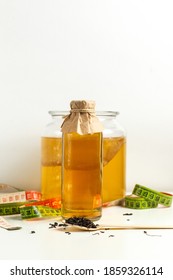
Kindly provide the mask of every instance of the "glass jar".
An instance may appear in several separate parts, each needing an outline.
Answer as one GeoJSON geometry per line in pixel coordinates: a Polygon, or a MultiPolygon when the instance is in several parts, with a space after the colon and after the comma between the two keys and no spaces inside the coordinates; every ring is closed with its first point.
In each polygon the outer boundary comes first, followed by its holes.
{"type": "Polygon", "coordinates": [[[124,129],[121,127],[116,118],[119,113],[114,111],[104,111],[100,112],[96,112],[97,115],[104,127],[103,134],[103,178],[102,197],[103,205],[108,206],[114,204],[115,201],[121,199],[125,196],[126,188],[126,137],[124,129]]]}
{"type": "Polygon", "coordinates": [[[68,113],[64,111],[49,111],[48,113],[52,116],[52,121],[46,125],[44,132],[41,139],[41,187],[42,199],[47,199],[56,198],[61,199],[61,175],[62,143],[62,137],[61,126],[63,119],[68,113]]]}
{"type": "MultiPolygon", "coordinates": [[[[114,204],[115,201],[120,199],[125,196],[126,188],[126,136],[124,130],[117,121],[117,115],[120,113],[113,111],[99,111],[101,112],[96,112],[96,114],[102,123],[104,127],[103,134],[103,177],[102,200],[104,206],[108,206],[114,204]]],[[[52,118],[52,122],[47,125],[44,133],[42,137],[41,150],[41,183],[42,199],[57,198],[61,199],[61,168],[62,146],[62,138],[61,125],[65,116],[70,113],[66,111],[48,111],[52,118]]]]}

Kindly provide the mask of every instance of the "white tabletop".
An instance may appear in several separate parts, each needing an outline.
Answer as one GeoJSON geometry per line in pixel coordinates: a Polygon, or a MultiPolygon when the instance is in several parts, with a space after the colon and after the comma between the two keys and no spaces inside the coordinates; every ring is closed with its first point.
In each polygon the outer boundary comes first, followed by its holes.
{"type": "MultiPolygon", "coordinates": [[[[108,230],[101,232],[79,232],[73,231],[69,234],[65,232],[69,231],[58,228],[50,228],[50,223],[54,223],[57,219],[51,219],[32,221],[21,220],[20,214],[15,216],[6,216],[5,219],[12,224],[23,227],[20,230],[10,231],[0,228],[0,238],[1,242],[0,259],[3,260],[63,260],[74,260],[78,259],[83,260],[129,260],[136,259],[141,260],[150,259],[154,260],[173,259],[173,229],[163,230],[108,230]]],[[[99,224],[126,225],[157,225],[164,226],[173,225],[173,207],[167,208],[159,208],[144,210],[134,210],[118,206],[114,206],[103,209],[102,217],[98,222],[99,224]],[[123,215],[127,213],[131,213],[131,215],[123,215]]]]}

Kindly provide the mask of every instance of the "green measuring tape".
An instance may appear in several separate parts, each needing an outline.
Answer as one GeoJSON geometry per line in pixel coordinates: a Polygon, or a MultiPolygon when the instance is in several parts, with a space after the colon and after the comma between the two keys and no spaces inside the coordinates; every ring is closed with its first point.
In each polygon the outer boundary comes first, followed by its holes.
{"type": "Polygon", "coordinates": [[[138,184],[136,184],[133,190],[132,195],[128,196],[125,197],[125,207],[135,209],[141,209],[156,208],[160,204],[166,207],[170,207],[172,203],[173,197],[171,194],[162,192],[159,192],[146,187],[138,184]]]}
{"type": "MultiPolygon", "coordinates": [[[[29,206],[25,205],[24,207],[22,202],[18,203],[11,203],[5,204],[2,206],[1,204],[0,211],[0,216],[10,215],[21,214],[22,219],[38,218],[45,217],[58,216],[60,213],[60,209],[53,208],[46,206],[40,205],[34,206],[36,205],[29,206]]],[[[26,203],[27,205],[27,202],[26,203]]]]}
{"type": "Polygon", "coordinates": [[[26,219],[48,217],[53,217],[58,216],[60,211],[59,209],[55,209],[47,206],[37,205],[39,206],[25,206],[20,208],[20,212],[22,219],[26,219]]]}
{"type": "Polygon", "coordinates": [[[125,198],[125,207],[130,208],[137,209],[141,209],[156,208],[158,205],[158,203],[153,201],[149,201],[148,199],[148,201],[141,197],[127,196],[125,198]]]}
{"type": "Polygon", "coordinates": [[[9,203],[1,204],[0,209],[0,216],[7,215],[11,215],[20,214],[20,208],[23,204],[23,202],[17,202],[19,203],[15,202],[17,203],[9,203]]]}

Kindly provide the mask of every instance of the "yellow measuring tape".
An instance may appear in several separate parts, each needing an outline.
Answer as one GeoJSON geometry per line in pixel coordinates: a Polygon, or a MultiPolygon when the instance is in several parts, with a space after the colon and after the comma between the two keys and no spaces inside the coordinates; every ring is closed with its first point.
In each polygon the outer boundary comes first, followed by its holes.
{"type": "Polygon", "coordinates": [[[128,196],[125,197],[125,207],[135,209],[143,209],[154,208],[158,207],[159,204],[164,206],[166,207],[170,207],[172,203],[173,197],[171,194],[162,192],[159,192],[146,187],[138,184],[136,184],[132,192],[132,195],[128,196]]]}

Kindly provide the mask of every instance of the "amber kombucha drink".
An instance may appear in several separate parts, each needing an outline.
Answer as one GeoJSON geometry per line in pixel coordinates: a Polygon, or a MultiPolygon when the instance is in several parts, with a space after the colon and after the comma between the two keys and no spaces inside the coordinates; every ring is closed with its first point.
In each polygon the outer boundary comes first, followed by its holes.
{"type": "MultiPolygon", "coordinates": [[[[125,137],[113,137],[109,138],[103,138],[103,174],[102,181],[103,179],[102,194],[102,201],[106,206],[106,203],[111,202],[124,197],[126,191],[125,176],[126,168],[125,164],[126,150],[126,141],[125,137]]],[[[62,139],[60,138],[42,137],[42,156],[41,175],[42,197],[43,199],[56,198],[54,197],[61,199],[61,175],[62,153],[62,139]]],[[[95,201],[99,202],[99,196],[96,196],[95,201]]],[[[79,172],[79,180],[82,172],[79,172]]]]}
{"type": "Polygon", "coordinates": [[[103,143],[103,184],[102,193],[103,203],[104,205],[104,202],[106,207],[106,203],[115,201],[115,200],[123,198],[125,195],[126,188],[125,183],[125,171],[126,165],[125,167],[126,147],[126,141],[125,137],[113,137],[109,138],[104,138],[103,143]]]}
{"type": "Polygon", "coordinates": [[[63,161],[63,174],[62,178],[63,182],[62,186],[62,216],[66,219],[73,216],[82,216],[87,217],[93,220],[96,220],[100,218],[101,214],[102,201],[101,197],[102,183],[102,134],[100,133],[88,134],[80,135],[76,133],[65,133],[63,137],[63,147],[65,147],[64,152],[63,161]]]}
{"type": "Polygon", "coordinates": [[[43,199],[58,198],[60,199],[61,193],[61,172],[62,144],[62,139],[60,138],[48,137],[42,137],[41,142],[41,156],[42,154],[41,163],[41,185],[42,197],[43,199]]]}

